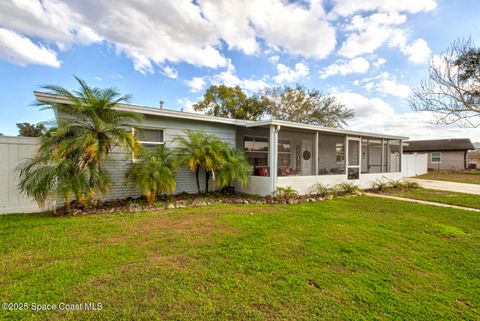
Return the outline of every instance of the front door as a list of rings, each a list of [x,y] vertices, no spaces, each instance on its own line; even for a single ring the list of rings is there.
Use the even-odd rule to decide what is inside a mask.
[[[347,151],[347,174],[349,180],[358,180],[360,177],[360,164],[361,146],[359,138],[348,138]]]
[[[313,169],[313,165],[312,161],[313,157],[312,142],[311,140],[302,140],[301,159],[301,175],[303,176],[312,175]]]

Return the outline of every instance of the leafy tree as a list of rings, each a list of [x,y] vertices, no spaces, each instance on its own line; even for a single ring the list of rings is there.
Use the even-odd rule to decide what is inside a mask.
[[[323,96],[318,90],[312,89],[308,89],[300,85],[293,87],[279,87],[267,88],[260,94],[263,98],[263,100],[268,102],[266,109],[267,114],[271,115],[273,119],[325,126],[328,127],[341,127],[346,124],[347,120],[353,117],[354,114],[352,110],[348,109],[333,96]]]
[[[44,135],[47,130],[46,126],[43,123],[31,124],[27,122],[22,122],[24,123],[17,123],[16,125],[19,130],[19,136],[30,137],[39,137],[43,135]]]
[[[218,185],[221,187],[234,185],[236,183],[241,183],[243,187],[247,182],[249,177],[252,173],[252,169],[243,152],[239,150],[231,148],[229,148],[224,151],[224,159],[223,164],[221,168],[218,173],[217,177]]]
[[[252,120],[256,120],[260,118],[264,112],[266,102],[258,97],[256,96],[248,97],[239,86],[234,87],[230,87],[223,85],[212,85],[206,91],[202,100],[193,106],[196,111],[202,111],[209,115],[228,118]]]
[[[69,164],[72,173],[83,179],[88,191],[86,199],[91,202],[95,197],[95,191],[106,192],[109,186],[109,179],[102,167],[108,155],[115,146],[123,147],[127,152],[138,151],[139,145],[132,133],[123,126],[130,121],[142,119],[138,114],[118,110],[114,107],[120,103],[128,100],[130,96],[122,96],[116,89],[110,88],[105,89],[89,87],[83,80],[75,77],[80,86],[79,90],[71,91],[58,86],[49,85],[44,87],[53,94],[64,96],[69,100],[69,104],[46,104],[39,101],[38,105],[47,108],[56,108],[58,113],[65,115],[68,120],[62,120],[58,122],[58,126],[51,129],[44,135],[36,157],[20,169],[20,178],[28,182],[28,176],[35,176],[37,171],[47,171],[57,164]],[[36,199],[40,199],[33,194],[40,192],[41,185],[28,187],[27,184],[19,184],[20,189]],[[53,186],[64,186],[68,189],[71,184],[61,182],[66,176],[58,175],[51,179]],[[79,199],[79,194],[72,189],[73,194]],[[34,180],[32,184],[37,182],[41,184],[43,180]]]
[[[168,149],[163,146],[159,146],[152,152],[145,150],[142,152],[140,158],[132,164],[127,174],[127,178],[142,188],[145,197],[149,203],[153,203],[157,198],[157,196],[166,193],[170,194],[174,192],[176,187],[176,180],[175,176],[178,168],[178,163],[176,155],[173,150]]]
[[[438,124],[449,124],[456,123],[463,127],[478,127],[480,124],[480,48],[476,46],[470,39],[459,39],[454,42],[443,52],[438,57],[431,60],[428,67],[428,77],[416,88],[408,99],[411,108],[416,111],[429,111],[435,114],[434,122]]]
[[[202,167],[206,173],[205,193],[209,191],[209,181],[211,177],[215,180],[215,173],[221,166],[224,160],[224,152],[226,148],[226,144],[216,137],[211,135],[209,135],[202,131],[185,130],[186,137],[179,136],[175,139],[179,143],[178,151],[180,163],[186,165],[191,171],[195,172],[196,182],[198,192],[201,193],[199,178],[199,172]]]

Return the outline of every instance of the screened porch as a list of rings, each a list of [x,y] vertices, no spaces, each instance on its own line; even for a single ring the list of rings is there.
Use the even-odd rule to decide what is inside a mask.
[[[394,178],[400,178],[401,166],[401,139],[396,139],[369,134],[364,136],[355,133],[315,129],[308,125],[303,126],[299,124],[295,126],[279,125],[270,125],[238,128],[236,134],[237,148],[244,151],[252,170],[252,182],[256,185],[263,185],[271,193],[279,186],[291,186],[303,193],[317,182],[333,185],[346,181],[351,181],[356,184],[364,186],[370,184],[375,178],[384,176]]]

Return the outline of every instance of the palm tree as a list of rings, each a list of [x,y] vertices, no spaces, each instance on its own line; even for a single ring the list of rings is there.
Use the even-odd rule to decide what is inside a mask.
[[[30,161],[39,163],[29,166],[25,165],[20,171],[26,178],[38,170],[45,170],[52,165],[45,159],[51,156],[53,164],[57,162],[68,161],[75,170],[85,179],[88,190],[87,199],[91,201],[95,198],[95,191],[106,192],[108,188],[109,179],[102,167],[108,155],[116,145],[128,151],[136,153],[140,146],[131,132],[125,126],[128,122],[142,119],[139,114],[119,110],[115,108],[119,103],[128,101],[130,97],[122,95],[114,88],[103,89],[90,87],[82,80],[75,77],[80,86],[78,90],[70,91],[62,87],[51,85],[43,86],[53,94],[62,96],[68,99],[69,104],[46,104],[40,101],[36,104],[45,108],[54,108],[66,118],[58,122],[58,126],[50,129],[42,139],[42,143],[37,153],[38,157]],[[42,187],[35,188],[31,185],[30,192],[39,191]],[[28,186],[20,184],[19,188],[23,191]],[[60,175],[57,179],[61,179]]]
[[[220,187],[232,186],[236,183],[239,183],[243,186],[245,186],[247,182],[249,177],[252,173],[252,169],[243,152],[239,150],[231,148],[229,148],[224,151],[224,156],[225,158],[222,166],[218,173],[217,177],[218,183]]]
[[[209,188],[209,181],[211,176],[215,180],[215,171],[220,168],[224,158],[224,151],[226,147],[226,144],[216,137],[205,133],[204,131],[198,131],[186,130],[185,133],[186,137],[178,136],[176,140],[179,146],[178,151],[180,163],[187,166],[191,171],[195,172],[196,182],[198,192],[201,193],[199,178],[200,167],[204,169],[206,173],[206,178],[205,191],[208,192]]]
[[[67,207],[67,211],[70,212],[70,204],[71,196],[75,196],[77,200],[83,199],[86,191],[86,181],[85,172],[78,171],[75,159],[63,159],[48,155],[37,154],[37,155],[25,161],[19,168],[19,189],[27,195],[33,198],[40,206],[44,206],[48,199],[54,200],[59,198],[63,199],[64,203]]]
[[[178,167],[178,163],[176,155],[173,151],[163,146],[160,146],[152,152],[144,150],[138,160],[132,164],[127,174],[127,178],[142,188],[145,197],[149,203],[155,202],[157,196],[166,193],[170,194],[174,192],[176,187],[176,181],[175,177]]]

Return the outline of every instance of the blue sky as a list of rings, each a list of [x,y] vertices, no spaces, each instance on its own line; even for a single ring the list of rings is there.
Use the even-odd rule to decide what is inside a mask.
[[[303,84],[335,96],[357,113],[348,128],[405,135],[415,138],[468,137],[480,142],[479,130],[429,124],[431,114],[412,112],[404,99],[426,74],[426,63],[458,37],[471,36],[476,43],[480,43],[479,2],[474,0],[455,1],[435,0],[377,0],[283,1],[279,0],[255,1],[198,0],[194,1],[151,1],[120,0],[114,2],[59,0],[7,0],[0,3],[0,134],[17,135],[16,123],[53,120],[52,111],[41,111],[30,105],[34,100],[32,92],[45,84],[56,84],[72,89],[76,87],[73,74],[95,86],[120,88],[120,92],[133,95],[132,103],[155,106],[163,99],[166,108],[191,110],[191,104],[199,100],[205,89],[212,84],[239,85],[250,94],[266,86]]]

